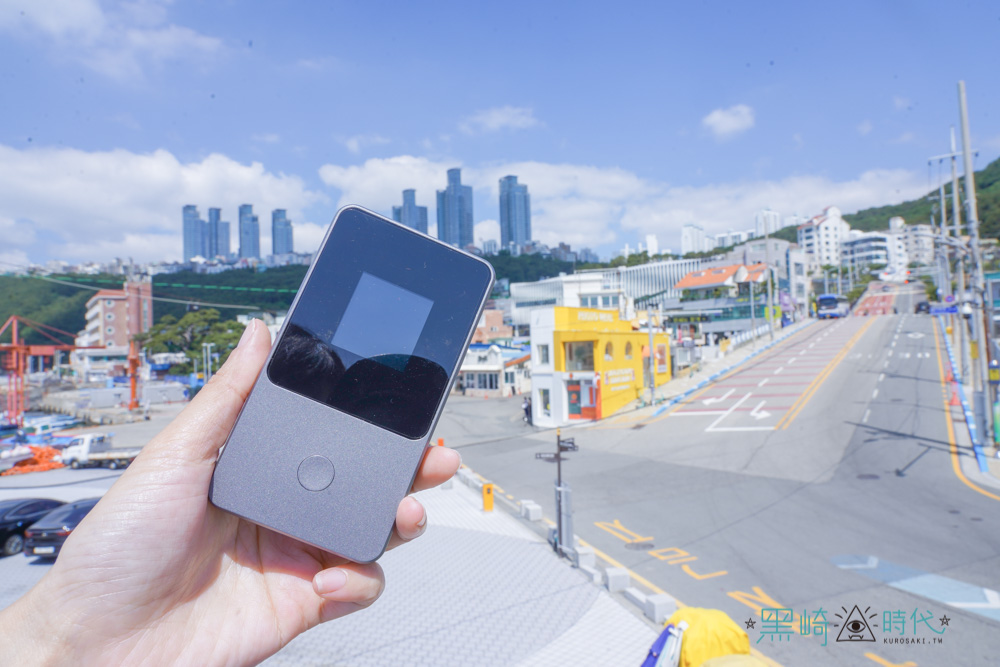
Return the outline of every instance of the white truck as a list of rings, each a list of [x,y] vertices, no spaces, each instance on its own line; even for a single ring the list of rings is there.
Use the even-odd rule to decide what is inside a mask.
[[[116,449],[112,447],[111,434],[91,433],[74,437],[64,449],[61,455],[61,460],[63,464],[75,469],[83,467],[106,467],[112,470],[127,467],[139,453],[141,449]]]

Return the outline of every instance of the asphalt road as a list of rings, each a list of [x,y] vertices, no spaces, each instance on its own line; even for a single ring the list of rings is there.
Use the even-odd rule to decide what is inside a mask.
[[[767,656],[783,664],[825,664],[996,665],[1000,659],[1000,599],[991,597],[1000,586],[1000,492],[967,484],[956,472],[955,458],[972,454],[955,442],[946,413],[948,394],[941,379],[948,361],[934,317],[913,314],[916,289],[902,287],[871,301],[882,314],[815,323],[670,411],[655,417],[644,411],[569,431],[581,449],[562,467],[573,490],[575,532],[609,558],[631,569],[645,589],[663,589],[689,605],[721,608],[740,623],[755,622],[747,631],[753,644]],[[534,460],[534,453],[554,449],[554,433],[533,432],[477,444],[470,436],[488,425],[456,416],[476,406],[461,404],[438,430],[459,447],[465,462],[517,499],[530,498],[542,504],[547,517],[554,517],[553,466]],[[868,625],[859,633],[841,632],[859,613]]]

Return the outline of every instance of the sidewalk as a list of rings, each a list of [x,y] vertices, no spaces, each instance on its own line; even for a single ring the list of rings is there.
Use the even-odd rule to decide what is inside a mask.
[[[449,488],[430,489],[417,495],[428,511],[428,532],[415,542],[388,553],[379,561],[386,574],[386,590],[371,608],[315,628],[292,642],[264,665],[439,666],[497,665],[518,667],[640,665],[659,630],[632,613],[565,560],[557,557],[547,543],[502,508],[484,513],[480,495],[455,479]]]

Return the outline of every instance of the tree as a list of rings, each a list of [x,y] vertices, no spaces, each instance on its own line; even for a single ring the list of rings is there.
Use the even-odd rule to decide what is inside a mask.
[[[238,343],[244,327],[234,320],[221,321],[218,310],[210,308],[188,312],[179,320],[171,315],[166,315],[146,333],[135,336],[135,340],[150,353],[173,352],[182,352],[191,360],[200,358],[203,344],[210,343],[214,344],[213,355],[219,354],[218,366],[221,366]],[[183,374],[193,371],[193,363],[190,361],[172,366],[170,372],[176,374]]]

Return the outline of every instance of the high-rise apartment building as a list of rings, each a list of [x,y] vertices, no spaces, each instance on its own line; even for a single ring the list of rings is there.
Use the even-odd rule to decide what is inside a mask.
[[[841,244],[849,238],[850,228],[849,224],[843,220],[840,210],[834,206],[825,208],[822,215],[813,218],[797,228],[797,238],[799,246],[812,257],[816,264],[820,266],[829,265],[838,267],[841,263]]]
[[[260,235],[258,217],[253,214],[253,207],[249,204],[244,204],[239,207],[239,240],[240,244],[239,251],[240,258],[260,258]]]
[[[395,221],[420,232],[426,234],[428,230],[428,214],[426,206],[417,206],[415,200],[415,189],[408,189],[403,191],[403,202],[402,206],[392,206],[392,217]]]
[[[758,237],[773,234],[779,230],[782,226],[781,218],[778,212],[768,209],[764,209],[756,213],[755,218],[755,235]]]
[[[206,233],[206,257],[210,259],[217,257],[228,257],[230,252],[230,227],[229,223],[221,220],[221,210],[218,208],[208,208],[209,216]]]
[[[513,245],[519,248],[523,246],[531,240],[530,196],[526,185],[517,183],[517,176],[509,175],[500,179],[499,183],[500,191],[499,200],[501,243],[502,249],[509,249]]]
[[[293,230],[291,221],[287,219],[286,209],[276,209],[272,211],[272,254],[275,255],[293,253]]]
[[[699,225],[690,223],[683,225],[681,235],[681,254],[686,255],[693,252],[701,252],[705,251],[706,239],[704,228]]]
[[[206,253],[205,243],[206,231],[206,223],[200,217],[197,207],[193,205],[185,205],[182,210],[183,220],[183,259],[186,263],[196,256],[204,257]]]
[[[438,229],[437,234],[439,239],[456,247],[463,248],[473,243],[473,209],[472,188],[461,184],[461,170],[457,168],[447,170],[448,185],[445,190],[437,190],[437,219]]]

